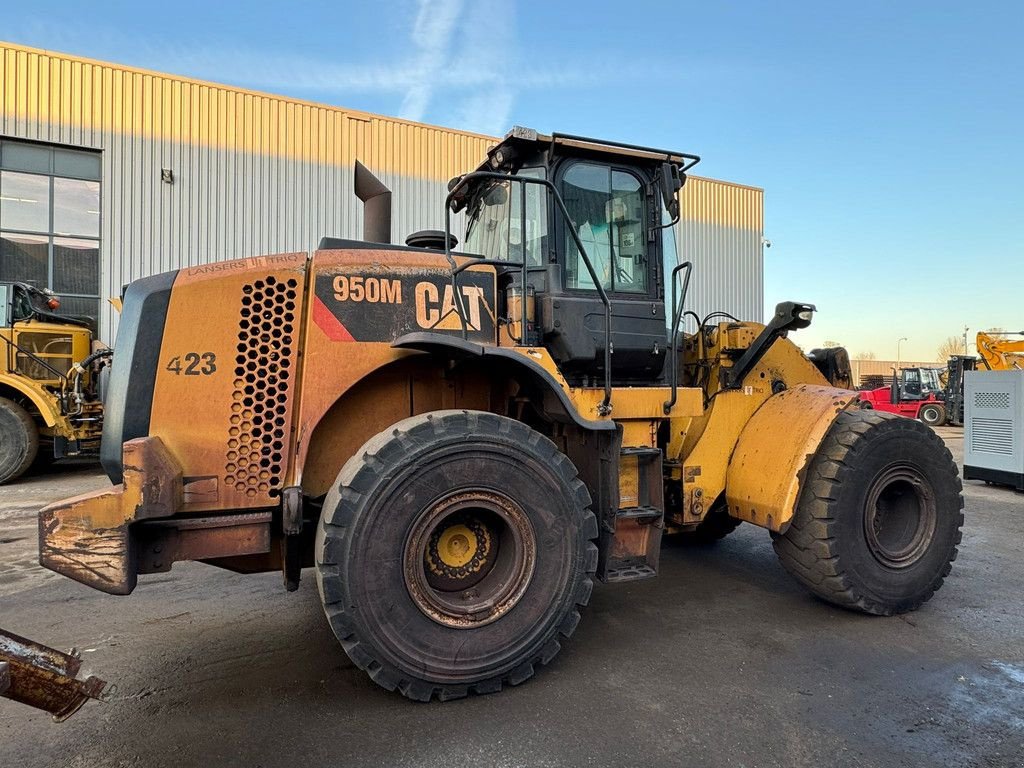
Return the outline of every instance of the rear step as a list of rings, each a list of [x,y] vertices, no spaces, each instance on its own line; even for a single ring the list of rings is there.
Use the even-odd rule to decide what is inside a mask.
[[[602,538],[602,547],[598,573],[605,582],[636,581],[656,576],[657,572],[664,521],[662,450],[656,448],[644,447],[625,447],[620,450],[619,471],[619,507],[607,532],[611,534]]]

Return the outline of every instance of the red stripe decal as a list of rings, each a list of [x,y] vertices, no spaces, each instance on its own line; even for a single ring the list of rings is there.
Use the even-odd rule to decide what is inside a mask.
[[[353,336],[340,321],[326,306],[319,297],[313,296],[313,321],[324,333],[330,340],[348,342],[355,341]]]

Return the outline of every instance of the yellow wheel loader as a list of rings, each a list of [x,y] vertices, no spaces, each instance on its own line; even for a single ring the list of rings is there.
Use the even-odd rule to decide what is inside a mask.
[[[102,405],[96,388],[99,372],[111,356],[111,350],[95,346],[90,319],[55,314],[60,300],[49,291],[20,282],[0,282],[0,445],[0,484],[16,479],[32,465],[70,456],[97,453],[102,429]]]
[[[138,280],[127,287],[108,393],[101,456],[111,487],[51,505],[39,513],[42,565],[110,594],[129,595],[142,575],[166,571],[177,561],[194,560],[241,572],[280,570],[286,589],[296,589],[303,567],[313,567],[328,621],[350,658],[379,684],[415,700],[448,699],[519,684],[552,659],[576,628],[594,585],[655,578],[664,534],[716,539],[743,522],[767,529],[783,565],[814,594],[843,607],[885,615],[916,609],[940,587],[956,555],[963,515],[958,471],[940,439],[921,423],[858,409],[854,392],[835,386],[786,336],[812,322],[813,305],[783,302],[766,325],[717,313],[698,318],[687,306],[691,264],[676,257],[671,229],[679,220],[679,192],[697,156],[518,127],[489,152],[477,169],[451,181],[442,230],[412,233],[404,246],[390,244],[390,192],[358,163],[354,190],[364,203],[364,240],[324,239],[313,254],[285,253],[204,265]],[[467,225],[461,246],[451,231],[452,214],[462,212]]]

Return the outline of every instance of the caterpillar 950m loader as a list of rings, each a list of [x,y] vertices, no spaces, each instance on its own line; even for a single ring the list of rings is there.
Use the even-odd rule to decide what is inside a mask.
[[[281,569],[286,586],[295,589],[303,566],[314,566],[326,616],[346,651],[378,684],[415,699],[451,698],[522,682],[557,653],[591,595],[593,580],[623,582],[656,576],[663,534],[717,539],[743,521],[768,529],[783,565],[814,593],[841,606],[884,615],[916,609],[940,586],[956,554],[962,520],[961,484],[951,456],[932,431],[920,423],[856,408],[856,393],[834,387],[786,336],[810,323],[813,305],[783,302],[767,326],[718,314],[699,319],[693,333],[680,332],[691,265],[677,262],[670,227],[680,218],[678,193],[696,156],[516,128],[474,170],[450,183],[443,232],[415,233],[406,247],[391,245],[389,191],[358,164],[355,191],[364,201],[364,241],[324,239],[316,252],[246,258],[145,278],[126,288],[100,454],[113,486],[56,504],[40,512],[41,562],[56,571],[108,593],[129,594],[139,575],[168,570],[176,560],[197,560],[242,572]],[[465,211],[468,228],[461,250],[449,233],[452,212]]]

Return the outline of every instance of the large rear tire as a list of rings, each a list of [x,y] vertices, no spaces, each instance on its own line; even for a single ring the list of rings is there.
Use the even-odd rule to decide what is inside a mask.
[[[784,534],[772,536],[775,549],[784,567],[817,596],[838,605],[877,615],[890,615],[914,610],[928,600],[941,585],[956,557],[963,520],[962,486],[953,458],[940,437],[920,422],[884,413],[860,410],[841,412],[812,460],[792,522]]]
[[[382,687],[422,701],[493,692],[525,680],[560,651],[560,638],[571,635],[589,598],[597,562],[597,525],[588,493],[570,460],[548,439],[520,422],[485,412],[441,411],[406,419],[372,438],[346,463],[325,501],[316,547],[318,585],[330,624],[352,661]]]
[[[945,425],[946,421],[946,411],[944,406],[939,403],[928,403],[923,405],[919,410],[919,418],[921,422],[933,428]]]
[[[39,444],[39,433],[35,422],[25,408],[13,401],[6,398],[0,398],[0,484],[4,484],[21,476],[32,464],[38,454]]]

